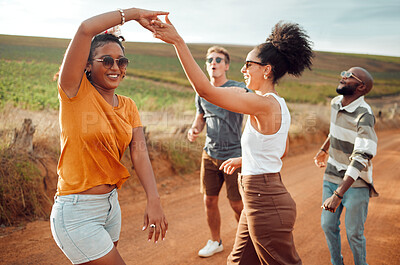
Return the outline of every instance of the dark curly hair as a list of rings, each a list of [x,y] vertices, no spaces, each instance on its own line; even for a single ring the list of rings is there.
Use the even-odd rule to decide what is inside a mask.
[[[272,66],[273,78],[273,82],[275,83],[287,73],[296,76],[300,76],[306,67],[311,70],[312,60],[314,55],[311,47],[312,43],[309,39],[309,37],[303,29],[296,23],[284,23],[280,20],[274,27],[271,34],[266,40],[266,42],[256,47],[258,50],[258,56],[263,64],[268,64]]]
[[[92,63],[94,55],[95,50],[99,47],[101,47],[105,45],[106,44],[111,43],[113,42],[118,44],[121,48],[124,54],[125,54],[125,50],[123,45],[122,44],[121,40],[124,41],[124,39],[122,36],[118,37],[112,34],[101,34],[97,35],[92,39],[89,56],[88,57],[88,63]],[[86,72],[86,74],[89,80],[91,79],[90,77],[90,73]]]

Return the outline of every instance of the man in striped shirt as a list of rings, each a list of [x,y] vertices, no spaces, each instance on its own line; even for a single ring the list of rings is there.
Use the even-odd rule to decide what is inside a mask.
[[[324,231],[331,257],[332,265],[343,265],[343,258],[341,254],[340,223],[340,216],[345,206],[346,214],[345,222],[348,241],[353,254],[354,261],[356,265],[366,264],[366,240],[363,233],[368,210],[369,196],[379,196],[373,187],[372,176],[372,169],[371,158],[376,155],[377,145],[377,137],[374,130],[375,119],[370,106],[364,100],[364,96],[372,89],[373,83],[372,77],[365,69],[358,67],[353,67],[341,73],[342,78],[336,90],[339,95],[331,101],[331,111],[330,134],[314,158],[317,167],[326,167],[323,184],[323,200],[321,220],[321,225]],[[325,163],[329,151],[329,157],[327,163]]]

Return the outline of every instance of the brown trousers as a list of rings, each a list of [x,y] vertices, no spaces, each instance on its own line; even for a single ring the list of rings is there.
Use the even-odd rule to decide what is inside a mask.
[[[282,183],[280,173],[272,173],[270,174],[239,176],[239,184],[244,205],[239,224],[233,249],[228,259],[227,264],[236,264],[247,265],[264,264],[275,265],[302,264],[301,260],[295,248],[292,232],[296,216],[296,204]]]

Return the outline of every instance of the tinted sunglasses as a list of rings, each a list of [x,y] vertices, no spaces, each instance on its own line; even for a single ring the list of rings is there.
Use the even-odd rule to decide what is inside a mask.
[[[268,65],[260,62],[250,61],[246,61],[245,64],[245,69],[247,70],[252,63],[257,64],[263,66]]]
[[[219,63],[217,64],[221,63],[222,59],[223,61],[224,59],[220,57],[216,57],[215,59],[216,63]],[[214,59],[213,57],[209,57],[211,58],[207,58],[206,61],[208,63],[212,63]]]
[[[346,71],[342,71],[340,75],[342,76],[340,77],[345,77],[347,78],[354,77],[355,79],[363,84],[365,83],[362,80],[356,76],[351,72]]]
[[[109,56],[106,56],[100,59],[94,59],[95,61],[102,62],[104,67],[107,69],[109,69],[114,65],[114,61],[116,61],[119,68],[124,69],[126,69],[129,62],[128,58],[124,57],[122,57],[118,59],[113,59],[113,58]]]

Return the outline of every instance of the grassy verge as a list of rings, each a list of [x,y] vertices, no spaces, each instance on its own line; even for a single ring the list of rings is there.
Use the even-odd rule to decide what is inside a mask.
[[[31,221],[40,218],[48,218],[49,214],[49,205],[51,205],[51,201],[46,195],[43,185],[43,179],[31,156],[24,154],[16,153],[7,149],[2,149],[0,152],[0,162],[1,166],[0,173],[0,223],[6,225],[13,225],[22,221]]]
[[[187,139],[179,138],[172,138],[164,139],[161,141],[149,141],[150,148],[165,155],[167,159],[171,164],[176,174],[181,175],[189,173],[194,171],[198,169],[201,161],[201,157],[202,149],[204,141],[202,139],[198,139],[195,144],[189,143]]]

